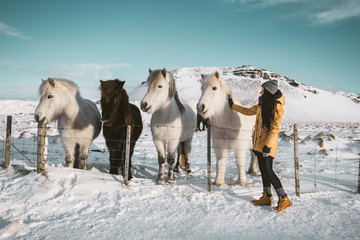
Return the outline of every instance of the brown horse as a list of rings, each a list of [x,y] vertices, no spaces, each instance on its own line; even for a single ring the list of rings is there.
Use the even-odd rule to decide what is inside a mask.
[[[103,124],[103,132],[110,155],[109,159],[110,161],[110,174],[118,174],[118,168],[120,168],[123,176],[125,171],[125,156],[126,144],[127,126],[131,125],[130,153],[128,179],[132,179],[131,170],[131,158],[133,154],[135,144],[141,134],[143,126],[140,111],[138,107],[129,103],[129,98],[123,86],[125,81],[114,80],[102,81],[100,79],[101,101],[102,116],[101,120]]]

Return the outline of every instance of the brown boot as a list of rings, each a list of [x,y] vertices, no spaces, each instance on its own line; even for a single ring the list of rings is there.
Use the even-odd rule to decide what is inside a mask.
[[[276,210],[278,212],[279,212],[288,207],[292,205],[292,204],[288,197],[282,198],[280,195],[279,198],[278,205],[273,209]]]
[[[262,195],[263,193],[262,197],[259,197],[261,198],[257,200],[253,200],[252,203],[254,205],[255,205],[259,206],[264,205],[270,206],[272,202],[272,197],[270,196],[269,198],[266,193],[263,192]]]

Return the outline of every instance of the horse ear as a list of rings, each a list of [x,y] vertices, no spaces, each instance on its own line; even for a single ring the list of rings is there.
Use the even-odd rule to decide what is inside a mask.
[[[167,72],[165,67],[162,71],[162,76],[163,74],[164,78],[166,78],[166,74]]]
[[[219,79],[220,75],[218,71],[216,71],[215,74],[216,78]]]
[[[204,79],[206,78],[206,75],[205,74],[201,74],[201,78]]]
[[[149,74],[151,74],[153,70],[152,71],[149,67]]]
[[[100,81],[101,85],[103,82],[101,79]]]
[[[122,89],[125,83],[125,81],[119,81],[120,87],[122,87]]]
[[[48,77],[49,84],[53,87],[55,87],[55,81],[53,79],[49,78]]]

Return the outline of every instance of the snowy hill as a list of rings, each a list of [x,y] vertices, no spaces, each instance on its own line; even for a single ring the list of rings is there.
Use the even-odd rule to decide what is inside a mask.
[[[197,102],[201,94],[201,74],[210,74],[219,71],[229,86],[238,97],[240,104],[247,106],[256,104],[259,94],[261,84],[265,81],[275,79],[279,81],[279,87],[286,98],[284,122],[360,122],[360,96],[355,94],[342,92],[334,93],[309,86],[288,77],[266,70],[250,66],[243,66],[241,67],[227,67],[217,68],[213,67],[209,68],[202,67],[192,68],[183,68],[177,69],[171,72],[175,79],[180,98],[190,100]],[[147,85],[143,84],[129,93],[130,100],[140,102],[147,90]]]
[[[0,180],[0,239],[184,239],[355,239],[360,239],[360,194],[356,194],[358,184],[360,137],[360,124],[358,96],[346,93],[332,93],[313,88],[268,71],[249,67],[235,68],[186,68],[173,71],[180,97],[197,102],[200,96],[200,74],[212,73],[216,70],[222,74],[244,105],[256,103],[261,82],[271,78],[279,79],[281,89],[287,97],[286,114],[287,121],[320,121],[299,124],[299,146],[301,197],[295,196],[293,152],[294,146],[292,140],[293,126],[290,122],[282,124],[279,139],[278,155],[274,162],[274,168],[294,205],[279,214],[272,209],[276,205],[277,197],[274,193],[272,206],[254,207],[250,201],[260,197],[263,189],[260,174],[247,174],[248,186],[236,185],[237,171],[233,151],[229,152],[226,173],[226,184],[219,187],[212,184],[210,194],[207,189],[207,131],[195,132],[192,143],[191,164],[192,171],[189,175],[183,170],[175,174],[175,184],[157,185],[158,159],[150,128],[151,115],[141,111],[144,126],[142,134],[136,144],[132,161],[133,178],[126,187],[122,176],[109,174],[109,154],[102,133],[91,144],[88,171],[64,167],[65,154],[55,124],[48,124],[47,172],[48,178],[36,173],[37,149],[37,126],[33,114],[39,101],[0,100]],[[3,169],[5,151],[6,115],[12,115],[12,136],[11,167]],[[137,106],[148,88],[144,85],[130,92],[131,99]],[[211,181],[215,181],[216,161],[212,150]],[[357,121],[357,123],[321,123],[327,121]],[[249,165],[249,152],[246,166]]]

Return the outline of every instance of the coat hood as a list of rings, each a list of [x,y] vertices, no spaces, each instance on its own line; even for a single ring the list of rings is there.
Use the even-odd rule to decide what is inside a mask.
[[[286,105],[285,104],[285,98],[281,91],[279,89],[274,95],[274,96],[277,102],[278,101],[281,105],[282,106]]]

